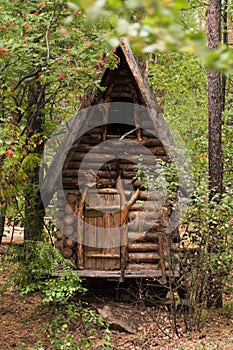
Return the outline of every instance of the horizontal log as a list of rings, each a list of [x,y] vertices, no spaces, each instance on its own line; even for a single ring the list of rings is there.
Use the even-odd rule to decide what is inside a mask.
[[[123,160],[122,164],[120,159],[117,163],[113,161],[103,164],[102,162],[96,163],[98,162],[92,162],[92,169],[97,169],[105,171],[113,170],[114,171],[118,170],[131,171],[135,171],[136,165],[135,163],[132,163],[124,161]],[[75,161],[71,160],[72,161],[69,161],[64,171],[67,169],[79,169],[81,164],[79,161]],[[89,162],[82,164],[82,169],[90,170],[90,167]]]
[[[146,262],[153,261],[158,262],[160,259],[160,255],[157,253],[152,252],[146,253],[148,252],[142,253],[135,252],[137,253],[135,253],[129,252],[128,257],[129,261],[133,262]]]
[[[74,148],[75,153],[83,153],[87,154],[91,151],[97,154],[114,154],[119,154],[119,158],[122,154],[129,155],[136,155],[140,154],[140,157],[144,155],[148,155],[148,149],[152,154],[157,155],[166,155],[166,152],[163,146],[159,146],[147,147],[145,145],[141,146],[141,143],[138,143],[136,139],[135,140],[129,141],[126,143],[122,141],[112,143],[111,141],[108,146],[107,142],[98,146],[98,153],[95,150],[93,145],[81,143],[76,147],[78,148]]]
[[[95,134],[91,133],[93,134],[89,135],[84,134],[81,138],[80,143],[79,143],[81,147],[81,144],[86,144],[95,145],[100,143],[101,141],[102,143],[102,135],[100,134]]]
[[[143,188],[147,185],[146,184],[144,180],[134,180],[132,183],[133,187],[136,188]]]
[[[70,248],[74,247],[75,243],[75,241],[69,238],[68,238],[64,240],[64,247],[66,247]]]
[[[58,240],[62,240],[64,236],[59,230],[56,232],[56,239]]]
[[[72,226],[65,226],[63,230],[63,231],[66,236],[71,236],[74,232],[74,230]]]
[[[92,137],[95,135],[101,135],[102,131],[102,126],[99,126],[95,127],[91,129],[86,132],[85,133],[82,137],[85,135],[87,137],[91,136]]]
[[[76,189],[80,186],[79,185],[78,179],[72,178],[63,178],[62,180],[63,188],[66,189]]]
[[[147,147],[163,147],[163,146],[160,140],[156,138],[149,137],[143,136],[139,143]]]
[[[99,170],[97,174],[97,176],[101,177],[102,178],[108,178],[110,177],[117,178],[119,174],[117,171],[108,170],[106,171]],[[124,170],[121,174],[121,178],[124,179],[133,179],[135,176],[135,171],[129,172],[131,171]]]
[[[98,194],[119,194],[118,190],[114,188],[105,188],[101,189],[98,189]]]
[[[162,215],[161,211],[159,210],[155,211],[145,210],[143,211],[129,211],[128,216],[128,221],[130,222],[134,220],[137,221],[139,221],[138,223],[140,226],[140,221],[153,221],[155,223],[161,224],[160,223]]]
[[[106,259],[104,258],[109,259],[117,259],[115,258],[119,259],[120,258],[119,254],[113,254],[95,253],[89,252],[85,254],[87,258],[97,258]]]
[[[128,251],[131,252],[150,252],[154,251],[154,252],[159,250],[159,245],[154,243],[132,243],[128,245]]]
[[[159,223],[152,221],[145,221],[143,220],[139,222],[138,220],[134,220],[128,224],[128,229],[131,231],[135,231],[142,232],[142,233],[149,230],[153,230],[157,229],[160,225]]]
[[[153,211],[151,212],[160,211],[162,208],[164,203],[159,201],[152,201],[146,200],[148,201],[137,202],[132,205],[129,210],[132,211]]]
[[[85,178],[86,172],[86,170],[72,169],[65,169],[63,172],[63,177],[76,177],[80,176],[81,180],[83,178]],[[101,178],[112,178],[116,179],[118,176],[118,172],[113,170],[109,170],[111,169],[107,170],[98,170],[100,171],[96,172],[96,176],[100,177]],[[131,179],[135,177],[135,172],[133,172],[124,171],[121,176],[125,179]]]
[[[109,278],[119,280],[122,276],[122,274],[120,270],[112,270],[107,271],[99,270],[77,270],[77,274],[81,277],[86,278]],[[155,268],[151,270],[147,269],[133,270],[129,270],[128,267],[125,271],[124,276],[126,279],[133,278],[158,278],[162,276],[162,273],[160,269],[155,269]],[[177,277],[180,275],[179,271],[169,272],[166,271],[166,274],[173,277]],[[56,274],[59,275],[59,273]]]
[[[58,249],[62,251],[63,247],[63,240],[60,240],[56,241],[55,245],[57,249]]]
[[[158,263],[143,263],[139,264],[135,263],[129,263],[127,266],[127,270],[130,271],[147,270],[156,270],[160,269],[160,267]]]
[[[65,212],[61,209],[59,209],[57,213],[57,217],[59,218],[63,218],[65,214]]]
[[[73,253],[73,250],[70,248],[66,247],[62,249],[62,253],[65,258],[69,258],[72,257]]]
[[[116,185],[116,181],[117,183],[116,179],[97,179],[96,183],[96,187],[99,188],[111,187],[115,187]]]
[[[75,221],[75,215],[65,215],[63,218],[63,220],[64,224],[70,226],[68,225],[72,225]]]
[[[158,232],[137,232],[129,231],[128,233],[128,237],[130,242],[158,242],[159,236],[162,233]]]
[[[113,152],[108,154],[105,152],[101,154],[102,153],[95,153],[93,152],[88,155],[88,158],[87,163],[98,162],[101,164],[108,162],[109,160],[116,159],[120,159],[122,164],[123,163],[129,163],[129,160],[136,164],[138,164],[141,159],[142,158],[142,163],[145,165],[154,165],[155,160],[158,159],[163,159],[168,160],[168,157],[167,157],[165,152],[158,150],[158,151],[154,156],[152,155],[145,155],[142,157],[137,153],[135,154],[118,154]],[[83,160],[86,155],[86,153],[80,152],[74,152],[72,156],[72,161],[77,161],[81,162]]]
[[[140,191],[138,196],[138,200],[147,201],[147,200],[156,201],[160,201],[161,199],[161,194],[155,191],[150,191],[150,192],[141,190],[143,191]],[[98,189],[98,193],[101,194],[119,194],[118,190],[115,188],[100,188],[102,189]],[[76,198],[76,201],[78,201],[80,197],[80,192],[78,191],[74,191],[77,193],[71,195]],[[129,197],[132,195],[132,191],[129,191],[125,190],[125,195]],[[64,204],[64,200],[60,203]],[[67,195],[68,197],[68,194]]]
[[[76,210],[76,206],[73,204],[66,204],[65,209],[65,213],[68,214],[73,214]]]
[[[63,222],[62,218],[57,218],[56,222],[56,226],[60,228],[61,227],[63,227]]]
[[[85,212],[92,211],[94,210],[97,211],[101,212],[103,214],[105,212],[113,212],[121,210],[121,209],[120,205],[107,205],[106,203],[106,206],[95,206],[95,208],[89,207],[91,208],[87,207],[85,208]]]
[[[78,181],[78,179],[76,178],[63,178],[62,185],[63,183],[63,188],[68,189],[76,189],[80,186],[87,184],[84,178],[83,181]],[[111,188],[116,186],[116,179],[96,179],[95,183],[97,188],[107,188],[107,187]]]

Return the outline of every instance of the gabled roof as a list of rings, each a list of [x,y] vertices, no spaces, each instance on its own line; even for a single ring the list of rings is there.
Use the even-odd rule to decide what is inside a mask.
[[[89,95],[85,97],[79,109],[71,120],[66,123],[66,128],[63,127],[64,136],[63,136],[59,146],[54,141],[54,147],[58,149],[54,149],[54,156],[44,179],[41,174],[40,187],[44,205],[47,206],[51,199],[56,188],[57,183],[61,177],[62,168],[66,158],[68,150],[77,139],[77,133],[82,133],[87,115],[86,112],[86,108],[93,105],[93,96],[90,92]],[[123,56],[123,58],[127,64],[133,76],[140,94],[141,104],[148,109],[148,113],[154,129],[156,131],[156,135],[162,143],[167,152],[171,157],[171,148],[173,144],[173,139],[165,121],[155,101],[150,87],[146,77],[145,77],[138,60],[133,53],[126,39],[122,38],[120,41],[120,47],[118,48]],[[110,70],[106,69],[103,73],[102,80],[103,85],[107,85],[107,77]]]

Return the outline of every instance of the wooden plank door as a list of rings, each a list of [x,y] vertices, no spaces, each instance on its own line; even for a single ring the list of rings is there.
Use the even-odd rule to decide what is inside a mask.
[[[83,214],[84,215],[83,236],[83,245],[84,269],[101,270],[115,270],[121,268],[121,211],[121,199],[119,194],[100,194],[97,196],[91,191],[87,193]],[[101,205],[101,199],[104,199],[105,205]]]

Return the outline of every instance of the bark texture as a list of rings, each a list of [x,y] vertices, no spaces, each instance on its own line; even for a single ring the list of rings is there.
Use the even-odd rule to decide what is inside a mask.
[[[210,200],[214,199],[218,206],[218,201],[223,191],[223,171],[222,148],[222,123],[223,97],[223,93],[222,76],[221,72],[216,71],[209,69],[208,72],[208,111],[209,133],[209,151],[208,155],[209,165],[209,178]],[[207,45],[210,50],[216,49],[219,45],[221,41],[221,0],[209,0],[209,4],[207,10]],[[221,283],[217,282],[221,280],[221,276],[217,276],[210,272],[209,277],[208,295],[207,306],[210,307],[215,307],[219,308],[222,307],[222,292]],[[221,234],[217,230],[215,224],[210,223],[210,235],[211,237],[209,247],[209,253],[218,253],[221,239]]]
[[[41,198],[39,187],[39,165],[35,165],[34,169],[31,170],[28,174],[28,179],[29,181],[27,190],[25,194],[25,213],[24,236],[24,240],[39,240],[43,229],[45,212],[43,204]],[[27,141],[36,133],[41,134],[43,133],[44,123],[45,116],[43,108],[44,104],[44,97],[45,93],[43,85],[36,81],[32,81],[29,87],[29,94],[28,96],[29,104],[31,107],[28,119],[27,132]],[[41,155],[43,150],[43,143],[34,149],[34,154]]]

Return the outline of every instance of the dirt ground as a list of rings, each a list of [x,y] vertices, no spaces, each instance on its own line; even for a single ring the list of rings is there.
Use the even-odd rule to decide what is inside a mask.
[[[171,324],[168,313],[151,306],[146,306],[133,298],[124,302],[115,298],[94,296],[88,295],[88,301],[93,308],[102,308],[107,305],[136,329],[136,334],[131,334],[117,330],[112,330],[111,337],[112,349],[147,350],[145,349],[192,350],[198,349],[202,350],[209,349],[233,350],[233,300],[228,296],[223,309],[221,310],[215,310],[205,314],[200,330],[182,334],[179,338],[173,334]],[[53,317],[54,307],[47,305],[43,307],[40,296],[36,293],[23,297],[19,297],[18,292],[10,289],[1,296],[0,311],[1,336],[0,339],[0,350],[17,349],[39,349],[38,344],[39,340],[43,346],[41,349],[55,349],[51,343],[51,334],[42,326],[46,323],[51,322]],[[80,328],[73,323],[72,330],[75,339],[79,339],[81,335],[79,334]],[[7,279],[9,275],[1,268],[0,273],[1,286]],[[97,337],[92,349],[105,349],[98,346],[99,339]],[[178,327],[182,333],[182,320],[178,318]]]

